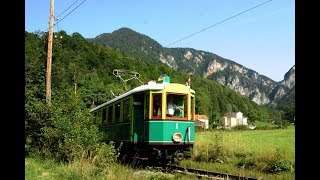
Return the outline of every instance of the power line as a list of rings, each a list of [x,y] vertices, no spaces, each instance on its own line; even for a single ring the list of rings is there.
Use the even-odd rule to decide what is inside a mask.
[[[54,26],[58,23],[60,22],[68,16],[80,6],[87,0],[84,0],[70,12],[59,20],[54,24],[51,26]],[[47,31],[49,31],[47,30],[51,28],[50,27],[46,30]]]
[[[84,0],[70,12],[68,14],[62,18],[57,22],[55,24],[60,22],[69,15],[80,6],[87,0]]]
[[[168,46],[169,46],[176,43],[181,41],[190,37],[206,30],[224,22],[233,18],[249,11],[254,9],[267,3],[273,0],[269,0],[267,1],[262,3],[251,8],[241,12],[228,18],[221,21],[215,24],[205,28],[199,31],[187,36],[176,41],[167,45]]]
[[[58,17],[64,13],[69,9],[76,3],[79,1],[77,0],[72,4],[70,6],[57,16]]]

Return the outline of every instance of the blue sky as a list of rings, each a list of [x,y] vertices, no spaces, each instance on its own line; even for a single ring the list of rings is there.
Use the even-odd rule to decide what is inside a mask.
[[[236,62],[276,81],[281,81],[286,73],[295,63],[295,7],[294,0],[274,0],[267,2],[267,0],[192,0],[160,0],[156,1],[138,0],[84,0],[54,0],[54,15],[61,20],[54,28],[54,31],[64,30],[69,34],[77,32],[86,38],[92,38],[102,33],[110,33],[122,27],[127,27],[146,35],[158,42],[165,47],[187,47],[212,52],[222,57]],[[50,0],[25,0],[25,27],[27,32],[44,31],[48,30],[49,24],[49,20]],[[208,27],[265,2],[267,3],[208,29]],[[199,33],[178,42],[175,42],[197,32]],[[199,32],[206,28],[206,30]]]

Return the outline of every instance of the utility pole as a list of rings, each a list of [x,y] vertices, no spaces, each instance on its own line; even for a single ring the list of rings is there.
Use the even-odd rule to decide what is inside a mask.
[[[50,10],[49,23],[49,27],[48,44],[47,60],[46,77],[46,101],[47,105],[51,106],[51,73],[52,55],[52,48],[53,30],[54,10],[54,0],[50,0]]]

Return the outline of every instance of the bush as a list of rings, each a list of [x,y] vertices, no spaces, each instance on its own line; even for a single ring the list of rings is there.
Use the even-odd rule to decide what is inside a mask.
[[[103,169],[113,164],[117,161],[118,154],[115,148],[113,143],[109,143],[109,144],[102,143],[101,146],[96,149],[96,154],[92,160],[92,163],[97,167]]]
[[[284,159],[281,154],[278,147],[277,147],[275,155],[273,157],[269,163],[268,161],[268,165],[266,169],[265,168],[265,172],[270,173],[277,174],[275,173],[284,172],[293,172],[294,170],[293,166],[290,161]]]
[[[294,168],[290,161],[284,160],[278,160],[273,163],[267,168],[266,168],[265,172],[270,173],[276,174],[277,173],[284,172],[288,172],[292,173],[294,170]]]
[[[248,130],[248,126],[246,125],[237,125],[232,128],[234,130]]]
[[[260,171],[266,173],[270,173],[274,174],[282,172],[288,172],[292,173],[294,170],[294,165],[289,161],[283,158],[280,153],[278,147],[273,154],[267,154],[264,156],[253,156],[252,154],[248,153],[236,153],[235,156],[239,159],[237,163],[235,164],[239,167],[244,167],[245,169],[254,170]]]
[[[26,103],[25,108],[25,153],[26,155],[35,154],[41,154],[41,152],[43,148],[47,142],[47,138],[45,136],[44,127],[48,127],[52,126],[50,119],[51,115],[52,117],[52,112],[50,108],[43,102],[45,101],[38,101],[34,99],[33,99]]]
[[[194,158],[195,161],[205,162],[224,163],[227,161],[227,152],[225,148],[222,144],[223,136],[221,135],[216,134],[215,137],[214,142],[215,142],[214,146],[210,146],[210,149],[209,146],[203,146],[203,148],[199,148],[198,151],[199,152]]]
[[[276,126],[260,126],[258,127],[257,127],[253,130],[267,130],[278,129],[278,127]]]
[[[211,124],[210,127],[211,125],[211,129],[217,129],[219,126],[219,124]]]
[[[258,164],[256,159],[252,157],[244,157],[242,158],[241,158],[237,164],[238,167],[241,167],[242,166],[246,168],[244,169],[248,169],[252,170],[257,168],[257,164]]]
[[[92,151],[94,152],[102,138],[102,133],[99,132],[97,128],[93,123],[93,118],[88,109],[86,109],[81,99],[80,94],[76,94],[71,90],[66,90],[64,100],[57,99],[53,99],[50,107],[44,104],[40,104],[37,108],[31,109],[27,120],[28,126],[28,133],[26,139],[27,144],[26,145],[28,151],[32,151],[43,157],[52,158],[58,161],[63,161],[67,162],[75,159],[81,157],[83,151]],[[36,131],[33,129],[37,127]]]
[[[278,128],[281,129],[285,129],[291,124],[286,120],[282,120],[282,122],[280,123]]]

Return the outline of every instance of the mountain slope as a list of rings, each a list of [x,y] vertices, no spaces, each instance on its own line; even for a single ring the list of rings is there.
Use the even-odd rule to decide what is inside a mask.
[[[284,79],[281,81],[281,85],[282,84],[287,87],[291,89],[292,88],[295,86],[295,65],[284,75]]]
[[[274,91],[272,95],[277,97],[272,98],[275,99],[274,101],[270,103],[270,106],[276,106],[280,108],[287,104],[291,103],[295,103],[295,64],[284,76],[284,78],[280,83],[284,86],[288,88],[287,92],[282,89],[282,86],[277,86]]]
[[[138,59],[126,55],[119,51],[104,46],[89,42],[79,34],[75,33],[68,35],[63,31],[55,34],[64,38],[56,39],[53,43],[53,48],[54,54],[52,60],[52,101],[57,99],[64,100],[70,93],[79,95],[84,104],[81,108],[85,107],[90,108],[93,101],[97,105],[101,104],[117,95],[126,92],[124,85],[130,89],[141,85],[141,82],[133,79],[125,83],[113,74],[113,69],[125,69],[139,72],[141,81],[146,83],[150,80],[157,80],[160,75],[165,73],[171,77],[171,82],[176,83],[186,83],[189,76],[187,73],[175,70],[161,63],[157,65],[152,62],[146,60]],[[199,75],[193,75],[190,87],[196,91],[196,113],[209,115],[210,121],[217,121],[225,113],[232,110],[240,110],[250,121],[261,120],[269,120],[274,113],[268,108],[260,106],[243,96],[227,87],[216,82],[203,77]],[[48,35],[39,36],[26,32],[25,37],[25,78],[26,114],[31,116],[35,105],[45,99],[45,70],[47,46],[44,46]]]
[[[88,40],[120,50],[137,58],[141,58],[156,63],[161,62],[176,70],[186,72],[192,75],[199,75],[209,79],[217,81],[221,84],[225,85],[250,99],[260,105],[270,104],[272,106],[276,106],[279,100],[288,94],[292,85],[293,79],[289,82],[285,81],[280,82],[276,82],[271,79],[241,65],[231,60],[219,56],[213,53],[200,50],[196,50],[191,48],[167,48],[163,47],[157,42],[149,37],[134,31],[128,28],[122,28],[111,33],[105,33]],[[286,82],[291,85],[287,87]]]
[[[142,57],[145,59],[147,59],[151,60],[156,63],[159,63],[158,59],[156,58],[162,47],[160,44],[149,37],[134,31],[128,28],[122,28],[110,33],[104,33],[94,38],[88,39],[86,40],[91,41],[100,44],[125,52],[126,54],[137,58]]]

